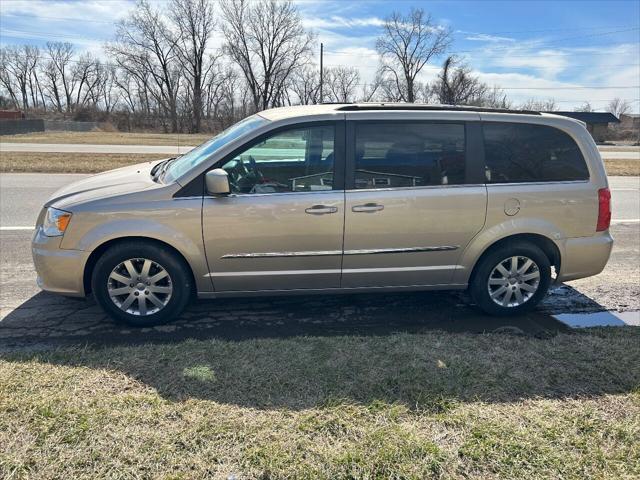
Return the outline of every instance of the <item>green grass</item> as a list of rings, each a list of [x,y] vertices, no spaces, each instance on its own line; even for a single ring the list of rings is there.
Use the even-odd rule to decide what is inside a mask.
[[[640,466],[640,329],[624,328],[561,334],[548,339],[499,334],[458,334],[439,332],[369,336],[296,337],[284,339],[215,340],[100,348],[78,347],[44,352],[0,355],[0,478],[228,478],[284,479],[423,478],[639,478]]]

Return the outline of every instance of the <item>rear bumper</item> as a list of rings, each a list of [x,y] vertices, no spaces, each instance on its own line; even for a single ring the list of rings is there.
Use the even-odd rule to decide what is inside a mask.
[[[557,281],[562,282],[597,275],[604,269],[609,258],[613,244],[613,239],[608,231],[589,237],[571,238],[564,241],[562,247],[562,258],[560,270]]]
[[[32,242],[32,254],[35,268],[38,276],[37,281],[39,287],[46,291],[70,296],[85,297],[83,281],[84,267],[90,252],[75,250],[65,250],[60,248],[62,237],[48,237],[43,234],[41,227],[37,227]]]

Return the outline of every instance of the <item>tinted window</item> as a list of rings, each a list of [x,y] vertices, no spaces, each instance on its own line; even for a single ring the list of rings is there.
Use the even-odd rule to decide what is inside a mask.
[[[221,166],[228,174],[232,192],[248,194],[253,193],[271,193],[305,191],[331,190],[333,182],[334,146],[334,126],[317,126],[280,132],[249,148]]]
[[[356,129],[355,187],[360,189],[462,184],[465,178],[465,137],[464,124],[397,123],[357,123]]]
[[[486,175],[488,183],[555,181],[585,180],[589,178],[588,170],[583,157],[577,145],[569,135],[555,128],[541,125],[497,123],[484,123],[483,128],[485,145]]]

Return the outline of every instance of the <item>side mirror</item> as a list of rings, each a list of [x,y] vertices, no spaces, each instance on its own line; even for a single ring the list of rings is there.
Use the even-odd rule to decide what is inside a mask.
[[[206,189],[208,194],[215,195],[226,195],[230,193],[230,187],[227,172],[221,168],[217,168],[207,172],[205,178]]]

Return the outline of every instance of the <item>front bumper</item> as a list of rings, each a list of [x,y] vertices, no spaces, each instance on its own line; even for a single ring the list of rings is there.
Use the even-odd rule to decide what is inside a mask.
[[[604,269],[609,258],[613,244],[613,239],[608,231],[589,237],[572,238],[564,240],[561,265],[557,281],[562,282],[593,276],[598,274]]]
[[[83,280],[84,274],[84,268],[90,252],[75,250],[67,250],[59,248],[63,237],[48,237],[42,232],[42,228],[38,225],[32,241],[32,254],[35,267],[38,276],[37,281],[39,287],[46,291],[61,294],[68,296],[85,297],[85,292]]]

